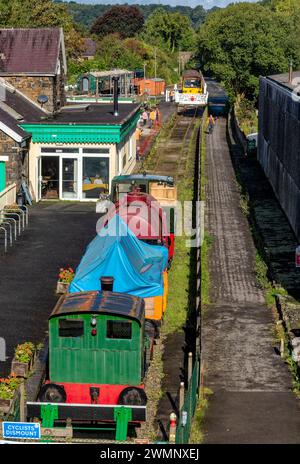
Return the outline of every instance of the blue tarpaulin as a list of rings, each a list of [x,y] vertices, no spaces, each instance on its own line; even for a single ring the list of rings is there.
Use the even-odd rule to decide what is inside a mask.
[[[166,247],[157,245],[150,245],[139,240],[128,227],[126,223],[116,214],[109,222],[105,230],[103,229],[88,246],[86,251],[76,271],[76,273],[69,290],[72,293],[82,291],[91,291],[100,289],[100,278],[103,276],[114,276],[114,291],[127,293],[144,298],[163,295],[163,271],[166,269],[168,260],[168,250]]]

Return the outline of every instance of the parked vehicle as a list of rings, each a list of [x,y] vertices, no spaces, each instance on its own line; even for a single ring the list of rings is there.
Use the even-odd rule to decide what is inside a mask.
[[[200,71],[192,70],[188,70],[183,73],[181,83],[181,88],[177,88],[175,92],[175,101],[178,105],[178,112],[184,111],[189,108],[199,107],[207,105],[208,99],[208,93],[206,84],[202,74]]]
[[[146,307],[145,316],[156,335],[167,305],[168,283],[167,267],[168,263],[168,249],[162,245],[151,245],[139,240],[122,218],[116,214],[108,221],[99,226],[98,234],[88,247],[77,269],[69,289],[71,293],[76,292],[100,290],[100,276],[112,276],[114,280],[113,289],[117,292],[125,293],[144,298]]]
[[[153,210],[161,211],[160,208],[164,211],[165,215],[162,215],[163,222],[164,236],[159,237],[159,233],[153,240],[149,237],[143,236],[137,231],[136,235],[141,239],[149,241],[160,243],[165,242],[169,250],[169,263],[171,263],[174,255],[175,239],[176,217],[177,191],[173,178],[169,176],[162,176],[143,173],[145,174],[139,174],[119,176],[114,177],[112,181],[111,194],[111,199],[116,205],[118,211],[121,204],[126,213],[126,204],[131,205],[138,201],[137,197],[132,195],[132,192],[137,190],[145,196],[139,196],[139,201],[143,202],[148,205],[148,214],[151,219],[151,201],[153,205]],[[159,209],[156,203],[159,202]],[[128,198],[124,201],[125,196]],[[131,221],[132,225],[135,222]],[[147,196],[149,194],[151,198]]]

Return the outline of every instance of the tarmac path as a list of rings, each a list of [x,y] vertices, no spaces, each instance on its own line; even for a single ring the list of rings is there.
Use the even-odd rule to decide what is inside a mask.
[[[5,338],[7,360],[0,363],[0,377],[9,374],[11,362],[16,344],[28,341],[38,343],[44,340],[48,326],[48,318],[53,309],[58,297],[55,292],[58,275],[60,267],[77,267],[87,245],[96,234],[96,226],[97,216],[95,212],[95,203],[43,202],[29,208],[29,226],[14,246],[6,255],[0,253],[0,337]]]
[[[212,286],[211,291],[211,305],[207,308],[203,317],[202,334],[202,353],[204,364],[205,385],[213,391],[203,426],[205,436],[204,443],[214,444],[221,443],[300,443],[300,403],[291,390],[291,375],[283,361],[274,351],[272,332],[273,324],[272,311],[265,305],[263,292],[257,287],[254,271],[255,249],[247,220],[240,207],[240,195],[231,159],[226,137],[226,120],[219,118],[213,133],[207,136],[207,150],[206,173],[207,180],[206,221],[207,229],[213,240],[209,261]]]

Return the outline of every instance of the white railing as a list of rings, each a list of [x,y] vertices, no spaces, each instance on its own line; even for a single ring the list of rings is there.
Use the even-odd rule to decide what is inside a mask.
[[[17,184],[13,183],[0,192],[0,211],[2,211],[4,207],[16,203],[16,185]]]

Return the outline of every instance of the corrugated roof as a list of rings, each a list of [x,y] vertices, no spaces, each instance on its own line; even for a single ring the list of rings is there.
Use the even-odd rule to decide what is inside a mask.
[[[64,295],[58,302],[49,318],[51,318],[70,314],[87,313],[99,313],[123,316],[129,318],[136,320],[141,323],[144,317],[144,302],[142,298],[136,297],[128,294],[113,292],[89,291],[91,292],[81,292]]]
[[[11,29],[0,29],[0,75],[25,73],[30,75],[35,74],[48,75],[56,75],[61,41],[61,32],[60,28],[39,28],[17,29],[13,28]]]
[[[130,74],[134,74],[134,72],[133,71],[118,69],[113,69],[115,70],[103,71],[98,71],[87,73],[97,78],[113,76],[118,76]]]

